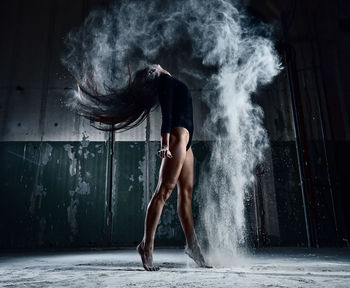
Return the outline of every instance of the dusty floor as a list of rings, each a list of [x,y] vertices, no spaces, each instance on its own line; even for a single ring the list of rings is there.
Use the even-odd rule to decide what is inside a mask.
[[[111,250],[74,252],[27,253],[23,254],[16,253],[0,254],[0,287],[157,287],[312,287],[350,287],[350,249],[277,249],[261,250],[253,255],[232,259],[222,267],[207,269],[197,267],[195,263],[184,255],[183,250],[159,249],[155,251],[154,256],[155,264],[161,266],[161,270],[157,272],[146,272],[141,266],[139,256],[134,249],[128,250]]]

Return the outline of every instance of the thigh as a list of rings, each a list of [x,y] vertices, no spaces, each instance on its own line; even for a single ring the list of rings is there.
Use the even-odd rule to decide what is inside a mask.
[[[159,174],[159,184],[165,184],[175,186],[177,182],[184,162],[186,157],[186,147],[179,141],[177,137],[170,133],[169,146],[170,151],[172,154],[173,158],[166,158],[168,157],[163,158],[161,164]]]
[[[180,196],[184,193],[190,193],[192,196],[193,185],[194,179],[194,158],[191,146],[187,151],[185,160],[180,173],[177,184],[178,192],[179,196]]]

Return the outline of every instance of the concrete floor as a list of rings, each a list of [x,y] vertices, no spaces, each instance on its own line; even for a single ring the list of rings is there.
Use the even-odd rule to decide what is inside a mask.
[[[251,287],[350,287],[350,249],[266,249],[234,259],[227,259],[224,265],[215,264],[217,268],[211,269],[200,268],[179,249],[157,249],[154,254],[155,265],[161,265],[161,270],[157,272],[148,272],[143,269],[138,255],[134,249],[126,250],[103,250],[68,252],[14,253],[0,254],[0,287]],[[211,258],[211,263],[215,263],[215,258]]]

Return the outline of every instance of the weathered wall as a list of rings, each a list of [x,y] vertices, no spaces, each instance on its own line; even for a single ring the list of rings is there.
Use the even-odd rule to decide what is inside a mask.
[[[157,184],[160,159],[156,154],[160,138],[160,108],[152,112],[148,120],[132,130],[122,133],[114,133],[114,145],[110,134],[99,131],[90,126],[88,121],[69,112],[62,104],[62,97],[66,90],[74,85],[59,59],[63,46],[63,37],[75,26],[79,25],[90,10],[109,1],[41,1],[27,2],[18,0],[2,4],[1,10],[5,41],[1,46],[1,60],[0,115],[2,119],[0,129],[1,150],[0,155],[3,164],[0,170],[1,194],[0,248],[60,247],[77,246],[132,245],[142,237],[144,215],[149,199]],[[185,242],[176,211],[176,189],[164,209],[157,233],[157,244],[181,245]],[[207,108],[200,100],[198,90],[194,89],[193,94],[195,130],[193,138],[194,155],[207,153],[203,144],[196,148],[197,143],[205,139],[200,125]]]
[[[300,124],[300,134],[301,154],[304,176],[305,199],[308,217],[310,241],[313,246],[344,246],[348,245],[350,222],[350,215],[345,203],[349,203],[348,185],[349,181],[345,171],[350,158],[349,152],[349,116],[348,112],[350,107],[349,94],[350,89],[347,69],[350,57],[350,31],[349,27],[350,7],[348,1],[316,1],[311,0],[303,2],[296,1],[294,16],[285,29],[287,33],[287,40],[290,45],[287,49],[287,56],[291,62],[289,72],[294,90],[296,105],[296,117]]]
[[[277,205],[280,215],[284,214],[293,224],[288,227],[281,227],[281,235],[290,235],[296,223],[294,219],[295,213],[300,216],[299,209],[295,210],[301,203],[304,208],[304,215],[309,245],[317,247],[332,246],[349,246],[350,216],[347,206],[349,202],[349,179],[346,175],[347,167],[350,159],[349,148],[350,129],[349,131],[350,86],[348,69],[350,56],[350,1],[321,1],[317,0],[299,1],[274,1],[249,1],[253,11],[265,18],[281,21],[282,25],[279,49],[284,60],[285,74],[289,88],[278,94],[277,101],[269,101],[262,104],[267,112],[266,105],[273,107],[282,104],[284,108],[277,109],[274,117],[265,117],[269,131],[275,128],[284,130],[286,123],[293,123],[297,142],[293,143],[281,136],[274,144],[273,155],[284,161],[274,161],[274,179],[278,198],[282,201]],[[289,93],[290,105],[282,102],[284,93]],[[285,121],[285,115],[291,115],[292,122]],[[278,137],[280,131],[274,131],[270,137]],[[297,174],[291,171],[300,173],[301,182],[297,183]],[[297,191],[303,196],[292,199]],[[293,157],[287,156],[288,146],[292,149],[290,153]],[[301,229],[295,229],[295,233],[300,233]],[[275,126],[271,122],[272,118],[276,121]],[[293,244],[289,240],[285,239],[288,243]]]
[[[108,1],[79,0],[25,1],[2,1],[0,7],[2,34],[5,41],[1,41],[0,98],[0,158],[2,162],[0,170],[0,248],[70,247],[120,245],[133,245],[142,238],[144,215],[147,203],[156,186],[160,162],[156,154],[159,145],[160,111],[155,111],[149,119],[133,130],[114,135],[114,144],[110,134],[95,130],[87,121],[68,112],[60,103],[60,98],[67,88],[73,85],[59,59],[63,46],[62,40],[69,30],[80,23],[91,9]],[[345,1],[318,4],[310,0],[297,5],[285,42],[279,49],[286,68],[271,85],[260,90],[254,98],[264,109],[266,126],[272,144],[266,156],[266,163],[257,169],[258,182],[247,202],[247,217],[251,244],[256,246],[277,245],[302,246],[313,245],[328,246],[341,245],[342,237],[349,238],[349,211],[346,207],[348,182],[345,169],[349,153],[349,84],[345,75],[349,57],[349,32],[340,25],[340,20],[348,17]],[[200,100],[201,90],[193,88],[195,131],[192,146],[195,158],[195,196],[200,166],[209,154],[211,139],[207,139],[201,127],[209,109]],[[176,189],[165,206],[157,233],[157,245],[184,245],[184,239],[176,212]],[[284,13],[290,8],[278,0],[263,4],[259,1],[250,1],[251,8],[266,20],[292,19]],[[198,203],[194,200],[194,217],[199,216]],[[282,39],[282,30],[276,33],[276,37]],[[313,26],[304,21],[314,20]],[[293,111],[293,98],[297,103]],[[293,51],[286,49],[286,42]]]

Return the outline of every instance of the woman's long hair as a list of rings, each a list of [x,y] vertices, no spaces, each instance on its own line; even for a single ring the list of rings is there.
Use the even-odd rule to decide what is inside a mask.
[[[78,91],[75,91],[73,97],[67,102],[67,106],[77,114],[93,121],[99,122],[105,124],[109,124],[105,127],[98,127],[90,123],[90,125],[99,130],[106,131],[114,131],[123,132],[139,125],[144,121],[151,111],[158,107],[159,103],[158,98],[158,81],[159,73],[150,65],[136,72],[132,80],[129,67],[129,83],[125,88],[116,89],[104,84],[104,88],[107,93],[103,94],[98,91],[96,83],[92,80],[85,80],[86,86],[82,85],[80,81],[73,75],[78,85]]]

